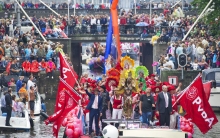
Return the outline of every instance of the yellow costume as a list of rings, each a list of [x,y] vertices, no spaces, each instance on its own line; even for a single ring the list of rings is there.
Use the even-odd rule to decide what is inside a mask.
[[[132,68],[134,67],[134,61],[129,57],[125,56],[127,57],[122,58],[121,62],[121,66],[122,66],[124,70],[121,71],[119,84],[116,90],[116,93],[120,95],[124,94],[123,95],[124,104],[123,109],[123,115],[127,118],[125,119],[129,119],[131,118],[133,113],[132,102],[132,93],[139,93],[138,82],[135,78],[135,72]]]

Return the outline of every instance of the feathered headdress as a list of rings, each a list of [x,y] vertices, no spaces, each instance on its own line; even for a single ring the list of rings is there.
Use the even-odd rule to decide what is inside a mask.
[[[114,76],[119,77],[120,76],[120,72],[116,69],[113,68],[107,71],[107,76]]]
[[[115,76],[111,76],[107,78],[105,85],[106,89],[108,92],[111,91],[111,86],[113,86],[117,87],[119,83],[119,78]]]
[[[146,78],[149,74],[148,69],[144,66],[139,66],[135,68],[135,74],[137,78],[140,74],[141,73],[143,73],[144,76],[142,77]]]
[[[122,58],[121,61],[121,67],[124,68],[128,68],[129,69],[134,67],[134,62],[135,64],[134,60],[127,56],[126,56]]]

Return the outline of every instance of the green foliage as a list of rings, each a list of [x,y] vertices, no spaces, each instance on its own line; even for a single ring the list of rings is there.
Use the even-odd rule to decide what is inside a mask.
[[[214,22],[215,18],[218,18],[220,14],[220,7],[219,9],[220,5],[220,0],[213,0],[210,6],[209,5],[209,9],[211,6],[213,10],[214,8],[214,11],[210,13],[207,17],[208,21],[212,22],[213,20]],[[209,2],[211,0],[194,0],[192,3],[192,4],[194,7],[198,7],[198,14],[201,13],[206,6]]]
[[[209,7],[210,8],[215,10],[213,11],[205,17],[202,20],[209,25],[211,29],[212,35],[217,36],[215,35],[220,35],[220,26],[219,28],[220,24],[220,0],[213,0]],[[192,4],[194,7],[198,7],[197,10],[198,10],[198,14],[200,14],[209,2],[211,0],[194,0],[192,3]],[[215,19],[218,19],[218,21],[215,21]]]

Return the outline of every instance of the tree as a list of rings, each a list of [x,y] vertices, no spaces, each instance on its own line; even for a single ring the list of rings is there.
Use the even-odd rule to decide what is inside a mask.
[[[208,14],[201,19],[202,20],[209,25],[210,25],[210,27],[212,35],[220,35],[220,0],[213,0],[210,6],[208,7],[214,10]],[[193,6],[197,8],[199,14],[200,14],[209,2],[211,0],[194,0],[192,3]]]

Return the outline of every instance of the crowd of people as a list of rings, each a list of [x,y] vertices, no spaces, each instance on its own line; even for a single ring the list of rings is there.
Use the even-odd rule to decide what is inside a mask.
[[[78,9],[87,9],[85,10],[92,9],[96,9],[94,10],[103,9],[108,9],[110,8],[110,4],[108,3],[94,3],[90,2],[80,3],[76,1],[76,4],[70,2],[69,7],[71,9],[75,8]],[[23,8],[28,9],[44,9],[47,7],[41,3],[40,2],[22,1],[21,4]],[[144,0],[142,1],[137,1],[136,4],[133,1],[131,1],[131,7],[128,7],[134,9],[136,5],[136,8],[139,9],[149,9],[150,4],[149,0],[148,2]],[[168,2],[170,1],[166,2],[152,2],[152,9],[162,9],[166,7],[170,7],[176,3],[172,1]],[[60,3],[52,2],[47,2],[45,3],[53,9],[67,9],[68,7],[68,3],[64,2],[58,2]],[[3,8],[8,9],[14,9],[15,7],[15,2],[7,3],[9,2],[4,2],[3,7]],[[187,10],[191,9],[191,5],[189,4],[188,4],[185,0],[184,5],[185,10]],[[119,5],[124,3],[119,2],[119,4],[118,8],[123,8],[123,5]]]
[[[168,40],[167,46],[167,50],[165,51],[163,55],[160,55],[158,62],[154,62],[153,66],[157,66],[157,74],[159,75],[161,70],[183,69],[178,65],[178,63],[177,59],[179,55],[183,53],[187,55],[187,65],[185,66],[185,70],[202,70],[212,68],[218,68],[220,65],[220,48],[219,50],[220,42],[220,38],[218,37],[216,38],[212,36],[209,26],[204,23],[201,22],[196,25],[189,35],[188,40],[187,38],[184,42],[182,40],[184,36],[188,31],[192,24],[195,19],[195,17],[190,17],[179,21],[181,26],[183,27],[176,30],[174,27],[173,31],[169,27],[168,32],[164,29],[163,28],[160,36],[157,42]],[[172,33],[172,36],[168,35]]]
[[[177,127],[175,119],[176,115],[178,111],[177,104],[173,108],[172,106],[175,102],[175,95],[181,91],[182,83],[179,83],[177,88],[167,82],[161,82],[155,74],[152,74],[145,78],[146,82],[144,81],[146,84],[139,83],[138,87],[139,87],[140,92],[136,93],[132,92],[131,98],[132,102],[132,109],[130,119],[141,119],[142,125],[141,127],[156,126],[167,126],[174,129]],[[75,88],[78,92],[82,94],[82,105],[85,109],[84,112],[85,114],[89,112],[89,119],[87,120],[89,123],[89,135],[92,135],[92,131],[94,131],[95,135],[98,136],[100,135],[100,131],[108,124],[101,119],[121,119],[126,118],[126,113],[125,108],[127,103],[125,99],[127,93],[119,94],[118,86],[114,85],[108,86],[108,76],[104,75],[97,81],[94,80],[88,77],[89,76],[86,72],[80,79],[80,85]],[[119,123],[112,123],[112,125],[119,127]],[[166,95],[168,99],[164,99],[164,95]],[[141,79],[138,76],[137,80]],[[97,118],[100,116],[100,119]],[[174,118],[171,117],[174,116]]]

